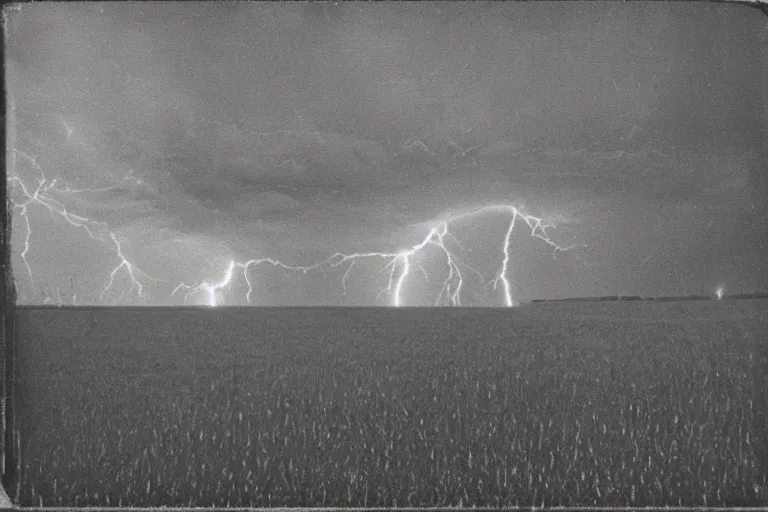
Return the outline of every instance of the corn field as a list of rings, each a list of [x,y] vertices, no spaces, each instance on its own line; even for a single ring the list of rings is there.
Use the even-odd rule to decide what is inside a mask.
[[[557,304],[506,310],[239,310],[212,316],[112,310],[83,338],[75,327],[56,327],[66,315],[32,310],[20,312],[20,413],[23,433],[22,506],[499,506],[520,505],[553,506],[755,506],[768,503],[765,460],[765,393],[767,349],[760,338],[768,323],[759,300],[736,303],[662,304]]]

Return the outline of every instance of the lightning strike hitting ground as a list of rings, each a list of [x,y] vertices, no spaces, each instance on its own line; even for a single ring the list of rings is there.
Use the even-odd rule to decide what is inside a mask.
[[[496,204],[482,206],[446,216],[446,218],[426,224],[428,231],[419,243],[394,252],[373,252],[335,253],[323,260],[308,265],[290,265],[274,258],[263,258],[229,262],[218,282],[203,280],[197,285],[178,284],[169,295],[173,296],[182,291],[185,305],[195,294],[204,294],[206,305],[213,306],[226,303],[225,292],[233,283],[239,269],[247,286],[246,301],[250,305],[254,292],[251,274],[255,268],[265,265],[303,274],[347,267],[341,279],[343,295],[347,294],[347,280],[358,262],[377,259],[384,261],[380,271],[389,271],[386,284],[375,297],[377,301],[386,295],[386,303],[393,306],[403,306],[406,302],[404,288],[418,267],[427,283],[432,283],[421,260],[430,256],[430,266],[440,265],[445,276],[433,304],[437,306],[462,306],[462,290],[468,272],[495,290],[501,284],[504,306],[515,306],[509,275],[511,263],[510,244],[518,219],[522,219],[530,230],[530,236],[542,241],[553,249],[553,258],[560,251],[567,251],[575,246],[560,247],[549,236],[546,229],[556,227],[544,222],[542,218],[524,213],[517,206],[509,204]],[[35,158],[21,151],[13,150],[14,155],[23,158],[39,176],[34,191],[17,175],[9,176],[14,191],[23,199],[13,207],[23,219],[26,227],[20,255],[33,284],[33,271],[28,258],[31,248],[32,225],[29,218],[29,209],[33,204],[47,209],[53,217],[63,217],[70,226],[83,230],[96,242],[110,246],[119,262],[109,273],[107,283],[99,295],[99,303],[103,304],[107,294],[114,286],[117,275],[122,271],[130,281],[129,289],[121,293],[115,302],[120,303],[129,292],[140,298],[144,297],[144,281],[167,282],[150,276],[125,257],[119,238],[106,223],[70,213],[63,203],[52,196],[62,197],[91,192],[102,192],[116,189],[129,180],[139,185],[141,181],[129,173],[116,186],[90,189],[73,189],[59,178],[48,179]],[[507,227],[497,246],[490,249],[499,255],[501,262],[494,278],[487,282],[482,274],[460,259],[448,246],[447,237],[461,246],[461,242],[448,230],[452,225],[490,213],[509,216]],[[428,247],[437,249],[441,256],[437,261],[426,253]],[[57,300],[46,297],[45,302],[63,302],[57,288]]]
[[[181,290],[186,290],[185,301],[195,293],[204,292],[208,295],[208,305],[218,305],[216,292],[224,289],[232,283],[236,267],[241,269],[248,288],[246,299],[249,304],[254,290],[248,273],[251,268],[266,264],[292,271],[297,271],[305,274],[313,270],[321,270],[325,267],[337,268],[345,264],[350,263],[341,280],[343,289],[346,294],[346,281],[357,260],[376,258],[386,260],[382,270],[390,270],[387,285],[377,294],[377,299],[386,294],[389,298],[388,304],[401,307],[404,303],[403,287],[412,270],[411,266],[415,261],[428,281],[427,274],[420,262],[414,260],[426,246],[438,247],[444,255],[447,272],[434,305],[461,306],[461,290],[464,283],[462,268],[484,279],[482,274],[459,259],[446,245],[445,238],[450,235],[449,224],[485,213],[509,214],[510,218],[507,229],[498,249],[503,258],[496,276],[492,282],[495,290],[498,283],[502,284],[504,295],[504,305],[510,307],[515,305],[508,276],[510,261],[509,247],[517,220],[522,219],[531,230],[530,235],[541,240],[553,248],[553,257],[560,251],[568,251],[577,245],[562,247],[552,241],[546,230],[556,226],[544,223],[541,218],[523,213],[515,205],[489,205],[453,215],[431,227],[423,240],[407,249],[394,252],[379,252],[335,253],[327,258],[311,265],[293,266],[271,258],[254,259],[243,262],[231,261],[224,274],[224,279],[214,286],[205,281],[196,286],[181,284],[174,290],[174,294]]]

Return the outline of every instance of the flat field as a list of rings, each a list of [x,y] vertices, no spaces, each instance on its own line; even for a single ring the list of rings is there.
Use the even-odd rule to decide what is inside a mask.
[[[768,503],[768,339],[768,300],[691,302],[596,302],[535,304],[512,309],[273,308],[159,309],[18,309],[19,398],[23,461],[20,500],[23,506],[246,506],[637,505],[764,505]]]

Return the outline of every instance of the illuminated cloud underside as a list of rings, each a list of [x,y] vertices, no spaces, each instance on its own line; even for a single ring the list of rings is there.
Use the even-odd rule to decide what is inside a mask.
[[[380,260],[388,275],[384,282],[377,274],[373,280],[378,289],[377,303],[403,307],[409,304],[404,288],[411,279],[417,279],[417,271],[429,283],[429,274],[424,266],[441,269],[440,290],[431,302],[434,306],[462,306],[462,289],[468,276],[503,293],[503,306],[516,306],[509,275],[513,263],[510,251],[511,236],[521,220],[530,231],[530,236],[551,247],[555,257],[557,252],[570,250],[574,245],[564,247],[555,243],[547,233],[547,229],[556,227],[540,218],[525,213],[513,204],[491,204],[448,215],[444,218],[423,223],[427,232],[418,244],[403,243],[404,249],[391,252],[373,252],[335,253],[322,260],[302,265],[289,264],[274,258],[251,259],[246,261],[230,260],[217,279],[202,275],[196,284],[177,283],[167,299],[182,296],[185,303],[200,303],[201,298],[209,306],[224,305],[233,300],[230,289],[239,278],[247,284],[246,300],[249,305],[258,290],[253,288],[252,273],[258,266],[267,265],[302,275],[334,269],[345,269],[340,284],[345,295],[349,276],[363,260]],[[33,229],[29,216],[31,206],[43,208],[53,216],[61,217],[75,229],[83,230],[95,242],[110,247],[116,262],[109,272],[106,284],[99,294],[99,304],[105,304],[106,294],[113,294],[117,277],[122,274],[130,285],[108,304],[119,304],[129,295],[145,299],[146,281],[164,281],[139,268],[125,256],[120,238],[108,223],[78,215],[67,209],[64,199],[90,192],[106,192],[129,183],[141,184],[140,180],[129,174],[114,187],[87,189],[74,189],[60,179],[48,177],[34,157],[22,151],[13,150],[15,160],[25,160],[38,175],[34,186],[30,186],[31,177],[9,176],[14,212],[24,220],[25,233],[15,235],[15,247],[21,246],[20,254],[31,284],[36,280],[28,258],[32,249],[30,240]],[[449,230],[458,221],[481,221],[486,213],[509,218],[506,229],[493,251],[498,254],[499,261],[495,276],[489,280],[453,252],[447,243],[448,237],[456,240]],[[46,297],[45,302],[63,304],[61,293],[57,288],[55,297]],[[436,249],[436,255],[427,255],[427,249]],[[71,300],[75,304],[78,300],[74,295]]]

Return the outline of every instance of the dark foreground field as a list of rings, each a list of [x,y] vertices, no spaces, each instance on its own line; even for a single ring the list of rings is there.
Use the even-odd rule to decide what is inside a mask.
[[[767,300],[679,303],[565,303],[532,305],[510,310],[400,309],[104,309],[95,311],[22,309],[18,313],[20,415],[23,459],[21,505],[136,506],[177,505],[301,506],[580,505],[766,505],[766,397],[768,393]]]

